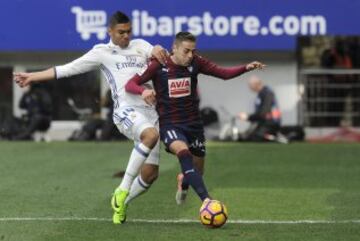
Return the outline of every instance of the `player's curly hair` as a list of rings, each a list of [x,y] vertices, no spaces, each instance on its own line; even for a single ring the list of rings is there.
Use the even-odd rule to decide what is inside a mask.
[[[117,11],[110,17],[109,22],[109,27],[113,27],[118,24],[120,24],[129,23],[130,21],[129,17],[125,14],[123,12]]]

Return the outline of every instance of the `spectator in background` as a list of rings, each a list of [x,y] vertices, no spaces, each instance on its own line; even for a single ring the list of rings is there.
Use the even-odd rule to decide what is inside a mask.
[[[360,68],[360,36],[351,36],[349,40],[349,51],[351,56],[353,67],[353,68],[358,69]],[[360,75],[354,75],[353,78],[354,88],[351,88],[351,93],[353,100],[353,105],[352,109],[357,111],[357,113],[359,113],[360,107],[360,85],[359,87],[360,79]],[[352,121],[352,125],[355,126],[360,126],[360,116],[353,116]]]
[[[243,112],[239,112],[238,116],[240,120],[247,121],[251,121],[251,126],[241,138],[240,136],[240,140],[249,141],[276,141],[284,143],[288,143],[287,142],[286,138],[280,134],[281,115],[274,92],[267,86],[265,86],[258,76],[251,76],[249,82],[249,88],[256,93],[257,93],[257,97],[255,103],[255,113],[250,114]]]
[[[345,110],[346,98],[349,97],[354,96],[353,91],[352,85],[357,82],[352,75],[339,74],[337,75],[330,74],[326,76],[326,82],[330,88],[325,89],[325,97],[329,99],[335,99],[337,100],[327,104],[326,109],[331,115],[327,121],[327,124],[331,126],[339,126],[344,123],[346,111]],[[345,39],[341,38],[335,38],[333,45],[330,49],[325,49],[321,57],[321,65],[323,68],[336,69],[353,69],[353,61],[352,57],[350,53],[350,44]],[[347,123],[347,125],[351,125],[351,123]],[[336,86],[339,88],[332,88]]]
[[[50,126],[52,118],[52,101],[50,95],[46,89],[43,84],[32,84],[30,88],[21,98],[19,105],[20,108],[26,110],[26,114],[23,119],[24,121],[23,126],[25,127],[19,133],[15,134],[12,138],[14,140],[32,140],[34,132],[39,131],[47,131]]]
[[[353,68],[360,68],[360,37],[358,36],[353,36],[348,38],[349,53],[351,57],[352,65]]]
[[[91,116],[91,118],[87,119],[85,123],[80,130],[75,130],[69,139],[71,141],[84,141],[99,140],[103,141],[118,140],[123,140],[127,138],[118,131],[116,126],[113,121],[113,102],[110,89],[106,93],[105,97],[101,101],[101,106],[107,109],[106,119],[101,118],[99,113]],[[97,135],[98,130],[100,133],[100,135]]]
[[[350,47],[345,40],[340,39],[336,39],[333,47],[329,49],[324,50],[324,51],[321,57],[321,63],[322,67],[328,68],[332,68],[351,69],[353,65],[350,53],[349,48]]]

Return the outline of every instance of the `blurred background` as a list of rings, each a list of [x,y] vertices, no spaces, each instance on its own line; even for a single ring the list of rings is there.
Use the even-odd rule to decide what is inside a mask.
[[[360,39],[359,16],[360,2],[353,0],[311,1],[255,0],[189,1],[134,0],[130,1],[68,0],[62,1],[28,0],[1,0],[0,5],[0,120],[4,140],[12,127],[7,124],[23,118],[27,110],[20,105],[22,97],[27,90],[18,88],[12,80],[12,72],[35,71],[66,63],[82,55],[95,44],[108,42],[107,29],[107,18],[117,10],[124,11],[133,21],[133,38],[143,38],[153,44],[159,44],[170,50],[173,37],[178,31],[190,31],[198,37],[198,49],[200,54],[209,58],[220,65],[227,66],[242,64],[257,60],[267,64],[266,70],[254,73],[275,92],[281,114],[281,124],[283,132],[289,139],[316,141],[360,141],[357,129],[360,125]],[[41,86],[49,95],[48,107],[52,122],[43,128],[41,139],[46,140],[106,139],[97,129],[100,120],[105,121],[111,107],[106,98],[108,89],[101,73],[96,71],[84,75],[53,81]],[[199,78],[199,91],[203,113],[210,127],[207,131],[209,139],[237,140],[237,134],[246,131],[250,124],[236,117],[239,112],[253,112],[256,95],[247,87],[250,73],[226,82],[203,74]],[[84,126],[90,122],[90,130],[96,131],[84,137]],[[107,139],[123,139],[112,136]]]

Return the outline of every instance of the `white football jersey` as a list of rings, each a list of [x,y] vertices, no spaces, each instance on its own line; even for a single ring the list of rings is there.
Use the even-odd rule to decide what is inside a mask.
[[[98,69],[100,69],[104,75],[111,90],[112,96],[114,103],[114,117],[116,117],[121,108],[130,106],[150,108],[145,102],[140,95],[134,95],[126,92],[124,87],[128,80],[138,73],[142,72],[146,69],[148,60],[151,56],[153,46],[145,40],[139,39],[130,40],[129,46],[123,49],[116,45],[111,41],[107,44],[99,44],[94,46],[91,50],[81,57],[65,65],[55,67],[56,79],[72,76]],[[119,122],[118,118],[114,118],[115,123]]]

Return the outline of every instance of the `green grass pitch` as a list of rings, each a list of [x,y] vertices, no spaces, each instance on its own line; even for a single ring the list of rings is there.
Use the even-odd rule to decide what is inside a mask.
[[[125,168],[132,144],[128,142],[106,143],[67,143],[63,142],[43,143],[17,142],[0,142],[0,241],[22,241],[113,240],[162,240],[166,241],[201,240],[207,241],[222,240],[272,240],[280,241],[337,240],[356,241],[360,240],[360,144],[316,144],[296,143],[288,145],[261,144],[219,143],[210,142],[207,146],[208,154],[206,164],[205,181],[212,196],[224,202],[228,206],[230,222],[220,229],[207,229],[198,222],[198,210],[201,204],[192,190],[185,205],[177,206],[174,199],[176,184],[176,175],[180,169],[176,159],[163,151],[161,155],[160,176],[149,192],[135,200],[130,205],[128,212],[128,222],[124,225],[116,226],[111,223],[110,197],[113,190],[121,180],[112,178],[113,173]]]

